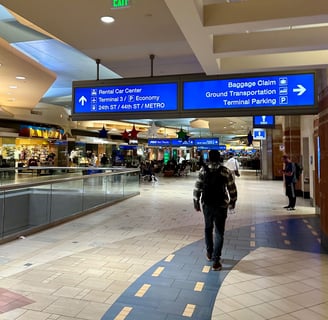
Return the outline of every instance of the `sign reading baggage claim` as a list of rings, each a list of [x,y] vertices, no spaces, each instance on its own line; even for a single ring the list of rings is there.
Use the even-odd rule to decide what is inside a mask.
[[[75,113],[131,113],[148,111],[146,112],[169,111],[177,111],[178,107],[178,83],[155,83],[153,84],[136,84],[115,86],[85,87],[78,87],[74,88],[74,99]]]
[[[216,109],[232,109],[268,107],[315,106],[315,99],[314,74],[296,74],[294,75],[277,75],[243,78],[216,80],[192,81],[185,81],[183,85],[183,106],[184,110]]]
[[[113,119],[141,119],[201,117],[233,116],[299,114],[316,114],[318,110],[316,96],[315,81],[316,75],[314,71],[306,73],[258,75],[248,75],[243,78],[233,77],[229,78],[197,74],[123,79],[73,81],[73,101],[72,120],[101,120],[107,117]]]

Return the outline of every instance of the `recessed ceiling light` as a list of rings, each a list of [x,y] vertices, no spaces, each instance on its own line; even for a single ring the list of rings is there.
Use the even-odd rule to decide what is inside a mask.
[[[27,78],[23,76],[16,76],[16,79],[19,80],[24,80]]]
[[[104,16],[100,18],[103,23],[108,23],[106,24],[112,23],[116,20],[112,17],[108,16]]]
[[[12,85],[8,87],[11,89],[16,89],[18,87],[16,85]]]

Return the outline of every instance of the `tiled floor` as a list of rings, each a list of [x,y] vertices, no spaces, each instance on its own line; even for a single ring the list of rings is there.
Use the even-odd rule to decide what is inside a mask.
[[[320,247],[319,217],[315,213],[308,200],[297,198],[297,210],[291,213],[282,208],[287,203],[281,181],[264,181],[253,175],[245,172],[237,181],[239,196],[236,214],[228,216],[223,257],[223,270],[219,272],[212,271],[210,262],[205,259],[202,215],[194,211],[192,204],[192,190],[196,175],[177,178],[161,178],[157,184],[141,183],[141,195],[58,227],[30,236],[0,246],[0,320],[101,320],[143,320],[212,319],[227,320],[240,319],[311,320],[328,319],[328,256]]]

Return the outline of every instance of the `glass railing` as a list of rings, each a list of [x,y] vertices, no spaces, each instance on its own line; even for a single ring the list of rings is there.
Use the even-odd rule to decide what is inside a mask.
[[[72,172],[66,172],[61,168],[62,173],[44,177],[39,176],[32,178],[26,179],[18,177],[16,172],[12,178],[6,177],[6,184],[2,179],[2,184],[0,187],[0,240],[8,240],[47,228],[59,223],[64,222],[90,212],[139,194],[139,170],[104,168],[91,172],[86,172],[85,168],[81,168]]]

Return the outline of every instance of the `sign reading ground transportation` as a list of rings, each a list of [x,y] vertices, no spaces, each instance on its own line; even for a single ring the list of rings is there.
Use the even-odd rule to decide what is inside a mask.
[[[127,113],[143,112],[172,111],[176,111],[178,108],[178,82],[172,83],[133,84],[125,85],[120,85],[84,87],[74,87],[74,99],[75,113]]]
[[[185,81],[183,84],[183,110],[222,109],[262,108],[271,107],[277,107],[314,106],[316,102],[315,99],[315,74],[275,75],[241,78],[221,79],[194,81]]]
[[[73,101],[72,120],[131,119],[181,118],[202,117],[265,115],[300,114],[314,114],[318,113],[316,86],[316,72],[309,72],[287,74],[281,73],[269,74],[250,74],[243,76],[207,76],[203,74],[193,74],[137,78],[73,81],[72,85]]]

